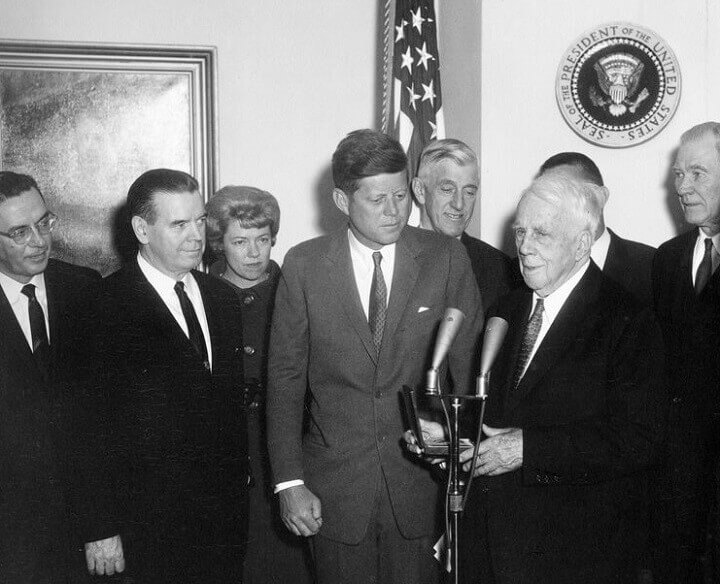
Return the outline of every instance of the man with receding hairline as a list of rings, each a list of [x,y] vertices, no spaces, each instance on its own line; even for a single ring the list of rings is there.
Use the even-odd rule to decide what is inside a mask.
[[[528,288],[513,291],[498,302],[497,314],[508,320],[508,332],[490,377],[484,440],[480,443],[475,474],[480,478],[471,496],[478,501],[463,521],[479,524],[474,539],[461,539],[461,573],[463,582],[505,584],[605,584],[609,582],[636,583],[637,556],[633,539],[639,531],[633,506],[642,490],[643,474],[658,454],[663,416],[662,353],[658,327],[650,311],[600,271],[589,256],[601,209],[589,185],[550,174],[537,178],[521,195],[513,227],[522,275]],[[460,454],[468,470],[473,451]]]
[[[65,509],[66,502],[64,462],[68,445],[64,439],[64,419],[58,413],[72,414],[64,400],[68,394],[65,365],[78,354],[72,338],[76,316],[82,309],[83,290],[101,278],[97,272],[50,258],[52,247],[52,231],[59,219],[49,210],[37,183],[31,176],[3,170],[0,174],[0,466],[0,581],[6,584],[66,583],[70,545],[69,518]]]
[[[454,139],[432,140],[421,153],[417,175],[412,182],[413,191],[420,210],[420,227],[438,232],[459,239],[464,246],[470,259],[485,310],[490,310],[501,296],[508,292],[514,285],[516,271],[510,258],[482,240],[472,237],[465,231],[473,214],[476,202],[480,198],[478,161],[475,152],[462,141]]]
[[[654,510],[657,521],[656,582],[702,582],[705,571],[714,572],[714,582],[720,577],[717,554],[706,549],[708,523],[713,506],[717,515],[718,478],[720,450],[720,269],[720,123],[706,122],[693,127],[683,134],[673,167],[677,196],[690,230],[662,244],[658,249],[653,266],[653,288],[656,311],[662,327],[666,350],[666,369],[671,397],[667,447],[667,463],[657,477],[657,493]],[[717,524],[711,530],[715,547],[719,545]]]
[[[247,471],[245,414],[243,409],[242,330],[239,301],[230,288],[194,268],[201,262],[205,241],[206,208],[196,180],[185,172],[158,168],[142,174],[128,190],[127,207],[139,249],[135,259],[103,281],[89,315],[84,343],[89,352],[83,378],[89,406],[87,444],[97,450],[89,455],[80,486],[86,490],[77,512],[83,519],[87,563],[91,574],[108,575],[126,570],[139,583],[198,584],[241,581],[244,550]]]

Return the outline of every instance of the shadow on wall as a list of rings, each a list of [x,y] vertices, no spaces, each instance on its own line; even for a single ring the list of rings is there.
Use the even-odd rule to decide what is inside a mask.
[[[315,194],[317,214],[317,228],[321,234],[326,234],[338,229],[346,223],[346,217],[335,205],[332,195],[334,184],[331,167],[329,163],[321,172],[318,177],[315,184]]]
[[[678,148],[676,148],[670,152],[668,157],[667,172],[663,186],[666,193],[665,200],[676,234],[680,234],[688,229],[688,225],[685,221],[683,212],[678,200],[674,180],[673,165],[677,154]]]
[[[131,226],[130,218],[127,205],[123,204],[117,208],[112,218],[112,243],[115,250],[122,265],[132,261],[137,254],[138,248],[138,244]]]

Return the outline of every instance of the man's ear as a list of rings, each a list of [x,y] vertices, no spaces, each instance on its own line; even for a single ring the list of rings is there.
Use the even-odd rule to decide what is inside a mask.
[[[348,196],[342,189],[336,188],[333,191],[333,199],[336,206],[343,214],[349,216],[349,201]]]
[[[579,260],[584,257],[590,255],[591,247],[594,241],[594,237],[592,233],[588,230],[583,230],[580,234],[578,239],[578,243],[576,253],[576,260]]]
[[[137,239],[141,244],[148,244],[147,224],[148,225],[147,221],[143,218],[136,215],[131,218],[131,222],[132,228]]]
[[[411,185],[413,193],[418,204],[424,206],[425,204],[425,189],[424,184],[420,178],[416,177],[412,179]]]

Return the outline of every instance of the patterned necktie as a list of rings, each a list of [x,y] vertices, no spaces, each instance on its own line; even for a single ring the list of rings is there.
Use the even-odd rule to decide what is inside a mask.
[[[704,240],[705,250],[702,261],[701,261],[697,270],[695,284],[695,291],[698,296],[701,293],[705,286],[712,272],[712,255],[713,247],[711,238],[707,238]]]
[[[526,326],[523,337],[513,379],[513,389],[517,388],[519,384],[529,360],[536,341],[542,326],[543,302],[543,298],[538,298],[535,308]]]
[[[189,338],[199,356],[201,357],[204,363],[208,366],[208,357],[207,350],[203,333],[195,311],[193,305],[184,289],[184,283],[181,281],[177,281],[174,288],[180,301],[181,308],[187,324],[189,333]]]
[[[376,350],[379,353],[383,335],[387,309],[387,290],[381,266],[382,256],[381,252],[374,252],[372,255],[374,263],[373,281],[371,287],[369,309],[369,323],[371,332]]]
[[[32,284],[26,284],[20,292],[28,298],[28,307],[33,353],[38,363],[47,371],[49,363],[49,343],[46,326],[44,313],[42,307],[38,301],[35,294],[35,286]]]

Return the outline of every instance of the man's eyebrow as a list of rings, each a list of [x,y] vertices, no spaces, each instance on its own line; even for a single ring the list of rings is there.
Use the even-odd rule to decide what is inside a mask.
[[[18,229],[26,228],[30,228],[32,226],[29,224],[22,224],[18,225],[9,227],[7,231],[10,232],[14,231]],[[35,222],[36,223],[37,223],[48,217],[49,214],[50,216],[50,211],[47,211],[42,217]]]

